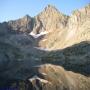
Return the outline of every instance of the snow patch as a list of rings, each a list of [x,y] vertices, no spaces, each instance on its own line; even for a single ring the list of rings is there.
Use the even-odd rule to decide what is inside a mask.
[[[34,48],[45,51],[51,51],[49,49],[40,47],[34,47]]]
[[[37,76],[34,76],[28,80],[32,82],[36,79],[37,79],[44,83],[49,83],[49,81],[42,79]]]
[[[42,33],[36,34],[32,32],[28,34],[32,36],[35,38],[37,38],[50,32],[44,31],[40,32]]]
[[[47,74],[46,73],[42,73],[42,75],[46,76]]]

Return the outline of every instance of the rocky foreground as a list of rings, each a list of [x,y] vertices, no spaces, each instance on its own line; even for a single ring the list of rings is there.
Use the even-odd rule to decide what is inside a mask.
[[[35,66],[30,69],[30,71],[33,71],[30,74],[30,75],[27,79],[22,81],[12,82],[12,86],[11,84],[12,87],[17,87],[17,89],[22,90],[90,90],[90,78],[89,78],[77,73],[73,73],[72,71],[67,71],[63,68],[60,66],[58,66],[50,64],[45,64],[43,65]],[[18,86],[18,87],[16,86],[17,84]]]
[[[29,17],[31,16],[27,15],[22,18],[16,20],[12,20],[7,22],[0,23],[0,89],[4,89],[6,88],[20,90],[90,90],[90,4],[85,7],[79,10],[74,11],[72,15],[70,16],[65,15],[58,11],[54,6],[48,5],[41,13],[34,17]]]

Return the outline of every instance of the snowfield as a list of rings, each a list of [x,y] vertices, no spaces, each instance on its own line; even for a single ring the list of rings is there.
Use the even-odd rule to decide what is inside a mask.
[[[35,38],[37,38],[50,32],[44,31],[40,32],[42,33],[36,34],[32,32],[28,34],[32,36]]]

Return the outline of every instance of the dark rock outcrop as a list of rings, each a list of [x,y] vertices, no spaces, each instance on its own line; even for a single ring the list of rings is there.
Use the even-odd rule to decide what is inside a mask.
[[[67,71],[63,68],[59,66],[48,64],[44,64],[46,65],[41,65],[33,67],[32,68],[32,76],[27,78],[25,81],[18,82],[23,84],[20,85],[20,83],[18,87],[21,88],[23,89],[21,90],[89,90],[90,88],[90,78],[88,78],[80,74],[71,72],[72,71]]]

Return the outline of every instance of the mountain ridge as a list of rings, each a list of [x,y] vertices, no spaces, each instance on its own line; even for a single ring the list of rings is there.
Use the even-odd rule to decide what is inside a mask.
[[[27,34],[32,36],[33,38],[36,37],[37,44],[36,47],[38,46],[44,48],[53,50],[56,49],[64,48],[68,46],[72,45],[76,43],[78,43],[87,39],[88,40],[90,38],[89,35],[88,36],[89,32],[90,16],[89,17],[90,13],[90,4],[88,5],[84,8],[74,11],[72,15],[70,16],[65,15],[59,12],[55,7],[56,6],[49,5],[40,13],[36,16],[34,17],[30,17],[29,15],[25,15],[25,16],[21,18],[16,20],[12,20],[7,22],[6,23],[7,28],[6,29],[17,31],[17,32],[26,34],[27,36]],[[60,43],[62,43],[62,45],[61,45],[57,46],[59,45],[56,45]],[[57,43],[57,44],[53,42],[56,41]],[[88,30],[88,31],[88,35],[86,31]],[[44,38],[39,38],[39,37],[43,37]],[[79,32],[76,31],[79,30]],[[57,35],[57,36],[54,35],[58,34]],[[74,41],[75,39],[75,43]]]

